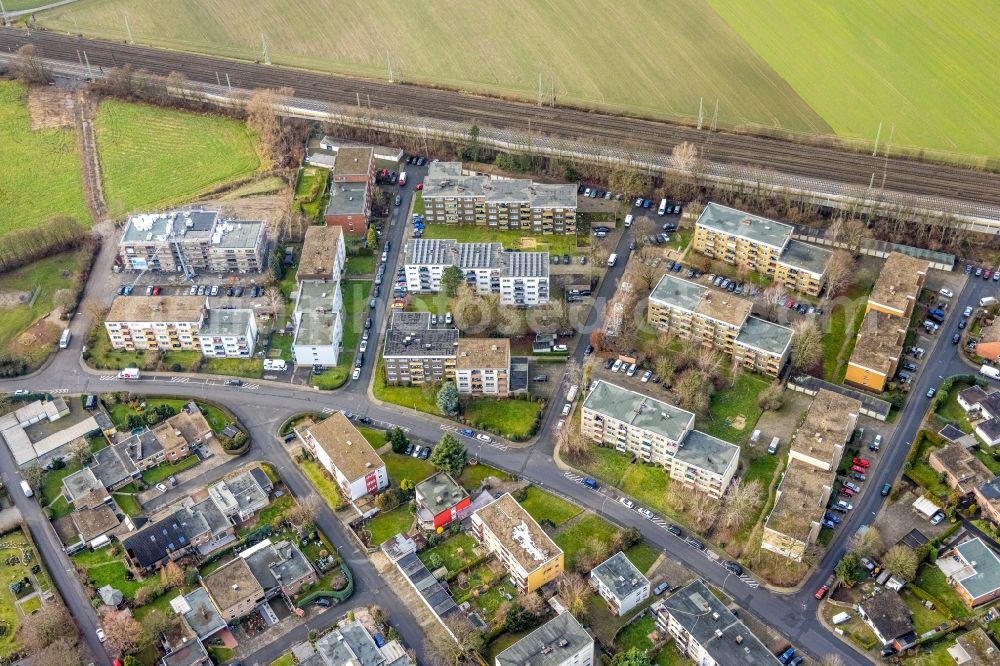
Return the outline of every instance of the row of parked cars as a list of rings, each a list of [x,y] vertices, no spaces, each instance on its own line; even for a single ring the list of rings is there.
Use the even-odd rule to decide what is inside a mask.
[[[224,295],[230,297],[240,297],[247,296],[255,298],[264,294],[263,286],[252,285],[248,287],[241,285],[235,285],[224,287],[217,285],[191,285],[188,290],[188,296],[215,296]],[[144,291],[145,296],[159,296],[162,292],[162,287],[158,285],[147,285]],[[117,291],[118,295],[130,295],[134,293],[133,285],[121,285]]]
[[[971,264],[966,264],[965,269],[965,274],[972,274],[985,280],[992,279],[996,282],[1000,282],[1000,268],[980,267],[982,266],[976,267]]]

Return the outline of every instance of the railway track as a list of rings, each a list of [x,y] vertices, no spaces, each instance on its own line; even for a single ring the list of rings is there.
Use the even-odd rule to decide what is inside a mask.
[[[36,44],[44,57],[80,63],[84,51],[91,67],[105,69],[128,64],[162,76],[176,70],[192,81],[213,84],[226,81],[239,88],[288,87],[298,96],[343,105],[360,104],[378,109],[463,123],[514,130],[535,135],[592,141],[595,146],[631,146],[668,154],[677,143],[689,141],[701,147],[707,160],[726,164],[751,166],[785,174],[828,180],[861,188],[874,187],[915,196],[929,196],[969,204],[992,207],[1000,205],[1000,175],[906,159],[878,157],[837,149],[803,145],[769,138],[699,130],[680,125],[594,113],[576,109],[544,107],[404,84],[391,84],[213,57],[74,37],[53,33],[0,27],[0,50],[13,51],[26,43]]]

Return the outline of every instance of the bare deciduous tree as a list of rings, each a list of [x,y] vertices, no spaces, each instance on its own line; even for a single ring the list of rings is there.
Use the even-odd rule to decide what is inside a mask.
[[[53,601],[43,605],[40,610],[24,618],[18,633],[21,642],[29,653],[36,653],[61,638],[74,638],[78,635],[76,625],[65,606],[57,601]]]
[[[11,72],[17,80],[26,85],[45,85],[51,80],[51,72],[42,59],[40,52],[37,46],[33,44],[26,44],[17,50],[16,57],[11,60],[10,65]]]
[[[758,404],[761,409],[765,411],[779,411],[783,405],[783,399],[784,389],[780,381],[776,381],[770,385],[758,395]]]
[[[61,637],[37,652],[31,653],[31,666],[82,666],[91,661],[88,654],[81,645],[76,644],[75,639]]]
[[[716,500],[709,497],[701,493],[696,493],[697,497],[694,498],[691,507],[691,515],[699,529],[704,530],[713,524],[719,515],[720,509],[720,503]]]
[[[69,314],[74,308],[76,304],[76,298],[72,290],[65,288],[54,291],[52,298],[53,306],[55,310],[62,314]]]
[[[292,133],[282,117],[282,110],[287,104],[287,100],[295,94],[289,87],[277,90],[269,89],[258,89],[253,92],[246,106],[246,123],[257,135],[265,161],[274,166],[282,166],[291,154]]]
[[[873,526],[868,526],[868,529],[858,532],[852,537],[849,550],[861,557],[871,557],[883,550],[883,543],[877,529]]]
[[[784,290],[779,284],[774,284],[759,292],[755,298],[758,303],[765,307],[769,317],[773,317],[778,306],[784,303],[785,297]]]
[[[285,514],[285,518],[294,525],[299,526],[305,525],[313,522],[320,508],[320,501],[318,495],[307,495],[291,506]]]
[[[856,250],[860,245],[862,240],[872,235],[863,221],[853,218],[844,220],[840,228],[840,234],[842,241],[848,245],[852,250]]]
[[[649,188],[649,179],[640,172],[633,168],[623,166],[615,169],[611,174],[609,181],[609,186],[611,189],[621,193],[625,199],[632,199],[644,193]]]
[[[178,588],[184,584],[184,575],[183,571],[177,563],[173,561],[169,561],[161,570],[161,583],[164,588]]]
[[[826,274],[827,290],[826,295],[827,301],[836,295],[853,284],[856,273],[856,264],[851,254],[843,250],[837,250],[831,256],[826,267]]]
[[[883,563],[885,567],[904,581],[909,582],[915,578],[919,565],[919,560],[917,555],[914,550],[903,545],[894,545],[887,551],[883,557]]]
[[[708,376],[693,367],[682,372],[675,383],[675,388],[680,398],[682,407],[698,415],[702,416],[707,413],[710,403],[711,397],[714,392],[714,387]]]
[[[685,175],[690,175],[694,168],[698,155],[698,149],[692,142],[684,142],[677,145],[672,149],[671,158],[671,166],[680,172]]]
[[[559,597],[566,608],[579,620],[583,620],[586,612],[586,601],[591,593],[591,588],[579,574],[567,573],[560,578],[557,585]]]
[[[811,320],[800,320],[793,325],[793,335],[790,358],[792,367],[799,371],[804,371],[815,367],[822,357],[822,334],[816,323]]]
[[[112,654],[121,655],[131,654],[142,648],[147,637],[142,625],[127,612],[114,610],[107,613],[102,617],[102,624],[107,637],[105,644]]]
[[[731,528],[741,527],[749,518],[753,517],[754,512],[761,502],[761,485],[759,479],[747,482],[741,479],[732,483],[724,496],[721,519],[725,526]]]
[[[90,445],[87,439],[81,437],[74,441],[70,446],[70,452],[68,456],[70,460],[78,464],[82,467],[91,457]]]

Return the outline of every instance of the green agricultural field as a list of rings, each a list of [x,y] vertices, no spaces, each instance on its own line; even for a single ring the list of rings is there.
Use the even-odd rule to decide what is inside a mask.
[[[996,61],[1000,55],[1000,4],[973,0],[955,0],[951,2],[907,2],[903,0],[873,0],[862,3],[831,3],[814,0],[766,0],[750,3],[739,0],[706,0],[718,13],[839,135],[873,141],[879,124],[883,122],[882,143],[886,142],[894,125],[893,146],[924,146],[935,149],[992,156],[1000,155],[1000,126],[996,121],[1000,100],[1000,87],[995,84]]]
[[[753,122],[807,131],[830,131],[820,117],[702,0],[665,0],[656,3],[595,0],[589,2],[513,0],[490,4],[488,21],[481,3],[447,0],[424,4],[418,12],[390,0],[272,0],[255,3],[253,12],[246,12],[243,0],[92,0],[39,14],[39,24],[48,28],[124,41],[127,35],[122,15],[126,12],[135,42],[254,60],[261,59],[262,25],[272,63],[385,79],[389,60],[395,81],[422,82],[536,100],[540,74],[546,91],[554,92],[557,101],[592,108],[616,108],[639,114],[690,119],[697,117],[700,97],[712,111],[718,97],[720,122],[735,124]],[[350,16],[347,21],[316,20],[323,16]]]
[[[189,200],[227,182],[253,174],[261,165],[251,134],[244,124],[219,116],[195,114],[109,99],[101,103],[95,125],[105,196],[109,210],[115,217],[137,211],[164,207]]]
[[[29,111],[26,104],[27,94],[25,88],[16,83],[4,81],[0,83],[0,164],[4,165],[0,172],[0,236],[16,229],[30,228],[55,216],[70,216],[89,228],[90,220],[84,201],[82,176],[74,129],[48,129],[32,131]]]

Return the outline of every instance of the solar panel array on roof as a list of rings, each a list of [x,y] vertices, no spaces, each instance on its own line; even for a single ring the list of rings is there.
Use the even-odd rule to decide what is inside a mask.
[[[415,554],[411,553],[397,561],[397,565],[428,605],[438,617],[442,618],[456,610],[457,605],[449,593],[437,580]]]

